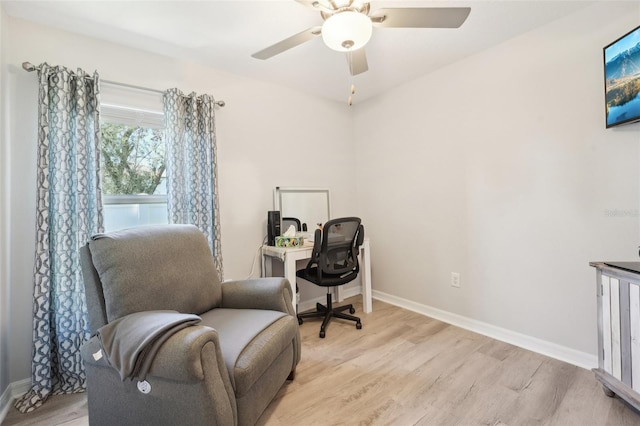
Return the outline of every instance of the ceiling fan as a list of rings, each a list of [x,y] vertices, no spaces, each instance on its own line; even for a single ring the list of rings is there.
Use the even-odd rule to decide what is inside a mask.
[[[346,52],[350,73],[355,76],[368,70],[368,66],[364,47],[372,35],[372,27],[401,28],[458,28],[463,24],[470,12],[470,7],[446,7],[442,8],[426,7],[402,8],[383,8],[371,11],[369,2],[358,0],[295,0],[303,5],[319,10],[324,22],[321,26],[314,26],[294,35],[251,55],[255,58],[265,60],[322,35],[325,44],[332,49],[341,52]]]

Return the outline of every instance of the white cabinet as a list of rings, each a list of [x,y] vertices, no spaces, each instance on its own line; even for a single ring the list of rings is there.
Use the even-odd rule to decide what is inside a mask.
[[[640,264],[632,263],[619,263],[627,268],[613,266],[599,262],[593,262],[589,264],[596,268],[598,309],[598,368],[593,370],[598,380],[602,383],[605,393],[610,396],[616,394],[640,411],[640,272],[633,269]]]

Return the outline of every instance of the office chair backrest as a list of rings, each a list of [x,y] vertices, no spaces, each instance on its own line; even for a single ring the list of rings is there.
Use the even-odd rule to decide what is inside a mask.
[[[361,219],[356,217],[347,217],[330,220],[324,225],[322,231],[317,230],[315,234],[314,255],[316,255],[318,268],[322,270],[322,274],[337,275],[347,274],[353,272],[357,273],[359,270],[358,257],[359,247],[362,243],[364,236],[364,229],[361,223]],[[322,240],[319,248],[318,241]]]

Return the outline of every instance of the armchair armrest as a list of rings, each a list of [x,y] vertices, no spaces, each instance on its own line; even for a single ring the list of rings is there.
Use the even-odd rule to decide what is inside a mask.
[[[184,328],[173,335],[161,346],[151,364],[147,377],[151,376],[174,380],[187,381],[203,381],[206,374],[218,375],[222,376],[222,381],[231,387],[227,369],[220,350],[218,333],[215,329],[205,326],[195,325]],[[82,348],[82,356],[85,363],[94,366],[112,368],[103,353],[101,353],[102,347],[97,336],[93,336]],[[205,373],[205,369],[212,367],[218,372]]]
[[[295,316],[295,311],[292,304],[292,300],[293,294],[291,286],[287,279],[278,277],[270,277],[226,282],[222,284],[222,308],[249,309],[266,309],[278,311]]]

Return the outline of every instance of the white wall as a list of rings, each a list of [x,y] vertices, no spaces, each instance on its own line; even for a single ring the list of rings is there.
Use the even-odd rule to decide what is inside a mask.
[[[373,283],[375,290],[590,354],[596,355],[596,314],[595,271],[587,264],[593,260],[635,260],[640,236],[638,214],[640,189],[638,172],[640,124],[605,131],[604,117],[602,47],[638,25],[640,8],[637,2],[622,5],[603,2],[432,73],[358,106],[354,123],[358,156],[357,179],[360,210],[372,241]],[[450,287],[450,272],[461,272],[461,289]],[[607,211],[631,212],[623,217],[608,217]]]
[[[12,254],[10,266],[11,317],[10,382],[30,377],[32,279],[34,244],[36,138],[36,75],[22,70],[19,65],[24,61],[62,65],[74,69],[78,66],[91,73],[96,68],[103,79],[159,89],[177,87],[186,92],[210,93],[228,105],[217,112],[218,157],[223,259],[226,278],[244,278],[249,274],[253,257],[266,232],[266,212],[273,208],[272,189],[277,186],[331,187],[334,214],[352,214],[355,208],[355,172],[350,155],[327,156],[323,153],[352,150],[351,121],[348,108],[342,104],[316,99],[292,90],[232,75],[213,69],[47,28],[16,19],[9,19],[8,65],[11,90],[9,103],[3,105],[3,111],[11,110],[10,135],[11,191],[9,201],[11,207],[10,224],[12,231],[9,250]],[[284,160],[294,152],[297,161]],[[261,270],[257,266],[254,276]]]

